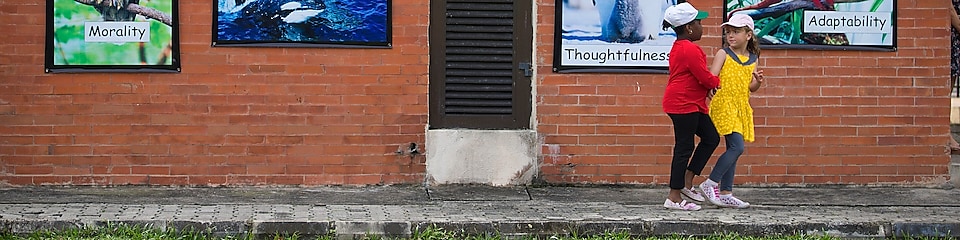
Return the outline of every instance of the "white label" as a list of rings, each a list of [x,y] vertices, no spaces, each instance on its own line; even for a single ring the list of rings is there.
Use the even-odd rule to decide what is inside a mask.
[[[148,42],[150,39],[149,22],[85,22],[84,34],[85,36],[85,42]]]
[[[564,65],[607,66],[668,66],[668,55],[672,46],[642,46],[626,44],[606,44],[602,45],[565,45],[557,54],[561,54],[561,60]]]
[[[807,33],[857,33],[888,34],[893,32],[892,21],[892,15],[889,13],[861,12],[812,11],[804,11],[803,26],[803,31]]]

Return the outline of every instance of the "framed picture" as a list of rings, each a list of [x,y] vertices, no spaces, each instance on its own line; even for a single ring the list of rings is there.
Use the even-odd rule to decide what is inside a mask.
[[[756,32],[762,48],[773,49],[858,50],[896,51],[896,0],[724,0],[724,20],[735,14],[745,14],[754,18]]]
[[[563,73],[568,72],[631,72],[668,73],[668,56],[677,35],[670,29],[662,29],[663,13],[667,7],[686,1],[682,0],[635,0],[631,1],[615,0],[556,0],[556,25],[554,51],[554,71]]]
[[[180,72],[177,0],[47,0],[45,59],[45,71],[49,73],[66,72]]]
[[[391,0],[218,0],[214,5],[213,46],[250,46],[273,47],[331,47],[354,48],[391,48]]]

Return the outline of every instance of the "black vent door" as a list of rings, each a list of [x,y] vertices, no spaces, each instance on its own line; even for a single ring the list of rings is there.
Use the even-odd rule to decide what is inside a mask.
[[[430,125],[431,129],[456,128],[481,129],[529,129],[531,109],[532,42],[531,1],[491,0],[447,0],[431,2],[430,43]]]

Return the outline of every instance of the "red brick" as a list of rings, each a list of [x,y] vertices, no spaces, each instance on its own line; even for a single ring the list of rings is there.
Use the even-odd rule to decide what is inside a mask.
[[[245,174],[262,175],[281,175],[287,173],[285,166],[267,165],[247,165]]]
[[[222,185],[227,183],[227,176],[219,176],[197,175],[192,175],[188,177],[188,185],[211,186],[217,186]]]
[[[296,185],[410,183],[421,181],[425,171],[422,164],[409,166],[390,153],[401,143],[425,142],[430,78],[428,36],[429,4],[424,2],[395,2],[393,48],[376,50],[284,48],[213,48],[200,37],[210,30],[194,21],[210,19],[201,3],[185,2],[180,12],[184,71],[178,74],[43,74],[41,32],[28,30],[42,28],[43,5],[0,6],[23,17],[1,17],[0,26],[22,33],[0,37],[0,59],[18,60],[0,72],[0,123],[0,168],[12,169],[39,164],[65,172],[89,164],[93,176],[3,176],[0,181],[24,184],[61,184],[256,185],[273,184]],[[949,36],[942,24],[946,2],[900,1],[897,10],[900,41],[896,52],[765,50],[761,62],[769,81],[753,98],[758,141],[750,144],[738,182],[804,184],[832,183],[923,182],[946,175],[942,145],[948,129],[948,88]],[[667,76],[663,74],[593,73],[555,74],[550,67],[554,44],[555,2],[538,2],[537,31],[545,33],[535,37],[537,62],[535,131],[561,153],[544,148],[543,180],[561,183],[596,183],[661,184],[668,181],[662,167],[670,164],[673,141],[671,123],[659,106]],[[301,166],[323,172],[246,175],[244,165]],[[135,175],[134,168],[162,166],[184,173],[175,177]],[[719,42],[719,19],[707,19],[704,42]],[[823,166],[821,175],[790,175],[788,167]],[[548,166],[550,161],[560,164],[573,161],[582,164],[568,172]],[[719,2],[700,7],[720,12]],[[906,174],[868,168],[905,169]],[[705,52],[717,51],[717,45],[705,44]]]

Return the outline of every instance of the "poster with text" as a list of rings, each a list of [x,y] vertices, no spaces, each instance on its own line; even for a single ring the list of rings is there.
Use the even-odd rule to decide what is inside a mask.
[[[391,44],[391,13],[390,0],[217,0],[214,5],[213,46],[252,46],[275,47],[336,47],[359,48],[389,48]]]
[[[557,0],[557,13],[554,56],[554,72],[640,72],[667,73],[668,55],[677,35],[670,29],[662,29],[663,13],[667,8],[685,0]]]
[[[893,51],[896,46],[896,0],[725,0],[725,19],[735,14],[744,14],[754,18],[756,33],[763,48],[778,48],[856,50],[872,50]]]
[[[177,23],[177,0],[47,0],[45,66],[45,72],[179,72],[180,68]]]

